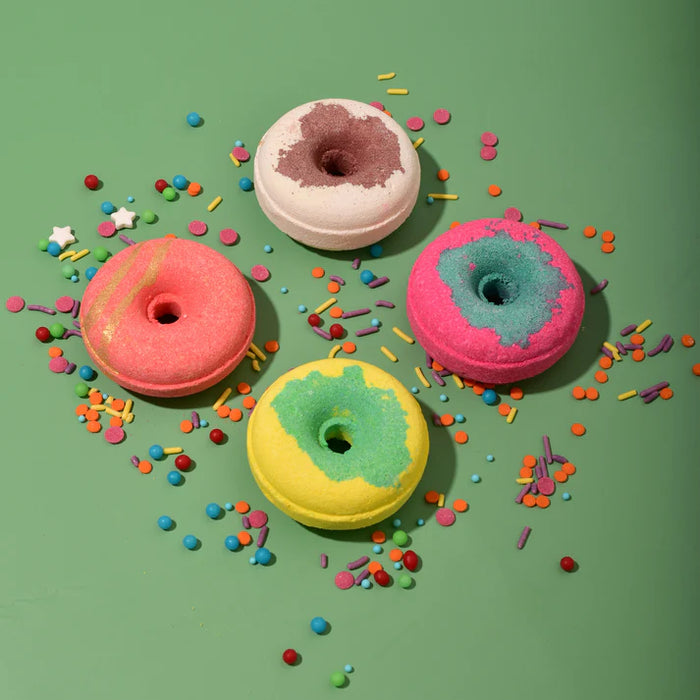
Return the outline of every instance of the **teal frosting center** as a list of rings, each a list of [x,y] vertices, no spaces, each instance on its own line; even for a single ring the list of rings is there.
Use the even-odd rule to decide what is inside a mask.
[[[375,487],[398,487],[400,476],[410,463],[411,459],[406,443],[408,432],[407,414],[392,389],[367,386],[361,366],[346,366],[340,376],[327,376],[318,371],[312,371],[303,378],[290,380],[271,403],[285,432],[294,437],[299,447],[330,480],[343,481],[359,477]]]
[[[471,327],[479,329],[492,329],[499,335],[502,346],[517,345],[524,349],[529,345],[530,337],[538,332],[551,320],[553,309],[560,307],[560,293],[565,289],[571,287],[558,267],[553,264],[551,255],[542,249],[533,241],[515,241],[502,229],[490,237],[483,237],[455,248],[445,250],[440,254],[437,270],[441,280],[450,288],[452,299]]]

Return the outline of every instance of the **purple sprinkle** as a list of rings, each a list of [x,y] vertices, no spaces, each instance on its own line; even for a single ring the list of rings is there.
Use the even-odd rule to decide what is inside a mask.
[[[525,526],[518,540],[517,544],[517,548],[522,550],[527,540],[528,536],[532,529],[528,526]]]
[[[362,315],[367,314],[371,312],[370,308],[355,309],[357,310],[346,311],[342,313],[341,318],[345,319],[347,318],[351,318]]]
[[[331,334],[316,326],[313,326],[312,329],[318,335],[322,337],[327,340],[332,340],[332,338]]]
[[[652,349],[647,352],[647,356],[652,357],[664,350],[665,344],[665,338],[661,340],[661,341],[656,347]]]
[[[192,411],[191,417],[191,421],[193,425],[194,428],[198,429],[200,426],[200,421],[198,413],[196,411]]]
[[[622,329],[620,332],[620,336],[625,336],[629,335],[635,331],[637,327],[637,324],[630,324]]]
[[[76,368],[76,364],[70,361],[64,370],[64,373],[71,375],[74,372]]]
[[[383,285],[390,281],[391,280],[387,277],[385,276],[374,279],[373,281],[369,282],[367,286],[370,288],[375,288]]]
[[[250,529],[251,527],[250,521],[248,516],[247,515],[243,515],[241,519],[243,527],[246,529]]]
[[[628,351],[632,351],[637,349],[641,349],[644,347],[640,344],[636,343],[626,343],[622,346]],[[659,347],[659,352],[661,349],[661,344]]]
[[[533,483],[531,484],[530,485],[530,492],[534,495],[538,494],[538,490],[537,483]]]
[[[613,355],[611,351],[605,346],[601,346],[601,352],[605,355],[611,359],[613,359]]]
[[[323,553],[320,556],[320,564],[321,568],[327,568],[328,564],[328,558],[327,554]]]
[[[592,288],[590,290],[590,295],[594,295],[600,292],[606,288],[608,284],[608,279],[604,279]]]
[[[74,320],[73,322],[73,326],[78,329],[82,328],[81,327],[81,324],[79,320]]]
[[[437,373],[442,377],[449,376],[452,374],[453,374],[450,370],[444,369],[442,370],[441,370]]]
[[[530,484],[525,484],[522,488],[520,492],[518,494],[515,499],[515,503],[519,504],[521,503],[523,498],[530,490]]]
[[[75,298],[71,312],[71,317],[76,318],[79,312],[80,306],[80,300],[76,299]]]
[[[361,261],[359,258],[355,258],[352,263],[352,267],[355,271],[356,270],[359,268]]]
[[[432,370],[432,375],[437,384],[441,386],[445,386],[447,384],[446,383],[442,377],[434,370]]]
[[[56,314],[55,310],[45,306],[41,305],[29,304],[26,308],[31,311],[40,311],[52,315]]]
[[[426,367],[431,370],[432,366],[433,358],[429,355],[427,351],[425,353],[425,357]]]
[[[557,454],[552,454],[553,461],[557,462],[561,464],[568,462],[567,458]]]
[[[669,387],[669,382],[663,381],[657,384],[640,391],[639,390],[639,395],[643,398],[649,394],[659,391],[664,388]]]
[[[548,464],[552,464],[553,459],[552,455],[550,439],[547,435],[543,435],[543,441],[546,460]]]
[[[138,466],[140,462],[139,458],[137,456],[133,456],[129,459],[131,459],[131,463],[132,463],[134,467],[138,467]]]
[[[352,570],[357,569],[365,565],[369,560],[369,556],[362,556],[356,560],[348,563],[347,565],[347,569]]]
[[[667,335],[664,344],[663,352],[667,352],[670,350],[674,343],[673,338],[669,335]]]
[[[537,223],[541,225],[562,230],[568,229],[568,225],[562,223],[541,219],[537,219]]]
[[[267,525],[263,525],[259,533],[257,540],[257,547],[262,547],[265,543],[269,529]]]
[[[367,578],[370,574],[369,569],[365,568],[355,579],[355,585],[361,585],[362,581]]]
[[[436,413],[433,413],[432,417],[433,421],[433,424],[438,427],[442,427],[442,424],[440,416]]]
[[[658,390],[648,394],[642,397],[643,403],[647,404],[653,401],[658,398],[659,394]]]
[[[135,242],[124,234],[119,234],[119,239],[123,242],[131,246],[136,244],[135,243]]]
[[[342,286],[346,284],[345,280],[341,277],[333,275],[330,275],[329,278],[332,282],[333,281]]]
[[[379,300],[375,302],[375,306],[382,307],[391,308],[395,308],[395,304],[389,301],[385,300]]]
[[[355,331],[355,335],[359,337],[367,335],[378,332],[379,328],[374,326],[373,326],[366,328]]]
[[[65,339],[69,337],[74,336],[82,337],[82,333],[80,332],[81,331],[68,329],[63,333],[62,338]]]
[[[627,355],[628,353],[626,347],[620,341],[616,341],[615,345],[616,345],[617,348],[621,355]]]

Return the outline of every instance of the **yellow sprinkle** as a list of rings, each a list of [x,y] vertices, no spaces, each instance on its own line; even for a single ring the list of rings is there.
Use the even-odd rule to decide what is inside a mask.
[[[603,345],[612,352],[616,352],[618,351],[615,345],[614,345],[607,341],[604,341]]]
[[[421,146],[424,142],[426,140],[422,137],[419,137],[413,144],[414,149],[416,149]]]
[[[125,405],[121,415],[122,419],[126,419],[130,413],[131,410],[133,406],[133,400],[129,399],[125,402]],[[132,421],[128,421],[126,422],[130,422]],[[133,416],[132,419],[133,421]]]
[[[116,417],[121,418],[121,411],[117,411],[111,408],[107,407],[104,408],[106,414]]]
[[[430,193],[426,196],[436,199],[441,200],[457,200],[459,195],[452,194],[434,193]]]
[[[208,205],[207,210],[210,212],[217,208],[222,201],[222,196],[218,196]]]
[[[321,313],[337,302],[337,299],[334,297],[332,297],[315,309],[314,313],[319,314]]]
[[[132,422],[134,418],[134,414],[132,413],[130,413],[121,419],[127,423],[131,423]]]
[[[331,348],[331,349],[328,355],[328,358],[334,358],[341,349],[341,345],[336,345]]]
[[[73,256],[75,252],[75,251],[70,250],[66,250],[58,255],[58,260],[61,261],[65,260],[65,259]]]
[[[631,390],[620,394],[619,394],[617,398],[622,401],[637,395],[637,391],[635,390]]]
[[[389,349],[384,346],[380,346],[380,349],[383,354],[389,359],[393,362],[397,362],[399,360],[398,359]]]
[[[163,454],[165,455],[178,454],[183,452],[183,448],[178,446],[173,447],[163,448]]]
[[[253,343],[251,341],[250,348],[260,361],[264,361],[263,362],[267,359],[265,354]]]
[[[110,406],[114,399],[114,397],[110,395],[108,395],[108,396],[104,401],[105,404]]]
[[[444,506],[445,499],[445,495],[444,493],[440,493],[439,496],[437,504],[437,507],[441,507],[440,508]]]
[[[407,95],[408,93],[408,89],[400,88],[391,88],[386,90],[387,94],[392,95]]]
[[[430,384],[424,375],[421,368],[417,366],[414,368],[417,376],[420,381],[423,385],[424,387],[429,388],[430,388]]]
[[[531,478],[517,478],[516,481],[519,484],[527,484],[535,482],[534,478],[530,477]]]
[[[260,367],[259,363],[257,359],[254,359],[251,364],[254,371],[258,372],[260,371]]]
[[[251,359],[256,359],[256,358],[255,354],[252,351],[248,350],[250,351],[246,351],[246,356],[250,358]]]
[[[86,256],[90,251],[86,248],[74,253],[71,258],[71,262],[75,262],[80,259]]]
[[[386,80],[394,78],[397,74],[394,72],[389,72],[391,73],[379,74],[377,77],[378,80]]]
[[[622,360],[622,358],[618,350],[616,348],[615,351],[612,352],[614,360],[618,362]]]
[[[414,344],[415,340],[395,326],[392,329],[395,334],[404,341],[409,344]]]
[[[454,374],[452,374],[453,379],[456,385],[457,385],[459,389],[463,389],[464,388],[464,384],[462,380],[458,375]]]
[[[98,411],[105,411],[107,407],[105,405],[101,404],[91,404],[90,408],[91,408]]]
[[[232,152],[228,155],[230,155],[230,158],[236,167],[240,167],[241,164],[239,160],[234,156]]]
[[[518,410],[517,407],[512,407],[507,417],[506,422],[510,424],[511,423],[512,423]]]
[[[232,392],[232,387],[227,387],[221,394],[213,405],[211,410],[217,411],[219,407],[223,405],[226,400]]]
[[[649,318],[637,326],[636,330],[635,331],[636,333],[640,333],[642,332],[652,324],[652,322]]]

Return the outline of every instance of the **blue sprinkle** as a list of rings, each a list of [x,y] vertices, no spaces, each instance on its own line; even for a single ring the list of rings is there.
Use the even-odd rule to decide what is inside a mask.
[[[488,454],[486,457],[486,459],[488,462],[492,462],[494,461],[494,457],[492,454]]]
[[[79,281],[79,279],[77,275],[73,274],[72,276],[71,274],[70,281],[74,283],[75,283]]]
[[[383,248],[380,244],[376,243],[370,247],[369,251],[371,256],[375,258],[377,258],[381,256],[383,252]]]
[[[440,394],[439,398],[441,402],[447,402],[448,400],[448,399],[447,395],[443,394]]]
[[[149,453],[150,457],[156,460],[162,459],[164,455],[164,450],[162,446],[157,444],[153,444],[149,449]]]
[[[271,246],[266,244],[264,247],[264,252],[267,253],[271,253],[273,249],[272,248]]]
[[[236,140],[234,143],[234,146],[237,147],[244,147],[244,143],[240,140]]]
[[[371,322],[371,326],[375,327],[379,327],[381,324],[380,320],[376,318],[372,318],[370,324]]]
[[[399,528],[401,525],[402,524],[400,519],[399,518],[395,518],[397,519],[394,519],[392,524],[394,528]]]
[[[204,427],[204,428],[208,427],[209,424],[207,420],[205,419],[201,419],[200,417],[200,427]]]
[[[85,416],[84,415],[80,415],[79,417],[78,415],[78,421],[82,423],[85,423],[87,420]]]
[[[301,304],[298,306],[298,310],[300,313],[304,313],[307,311],[307,307],[305,305]]]
[[[571,496],[570,493],[566,492],[565,491],[562,495],[563,500],[567,501],[571,500]]]
[[[116,207],[112,202],[108,201],[101,202],[101,210],[104,214],[109,215],[115,211],[116,211]]]
[[[426,203],[430,205],[432,205],[434,202],[434,198],[430,196],[426,197]]]
[[[107,399],[109,396],[109,394],[103,392],[102,395],[102,397],[103,401]]]
[[[255,558],[256,562],[264,566],[270,563],[272,556],[271,552],[265,547],[261,547],[256,550],[255,554]]]
[[[418,394],[419,392],[419,388],[415,386],[414,386],[409,390],[414,394]]]
[[[86,269],[85,274],[88,280],[91,280],[97,272],[97,268],[92,266]]]
[[[375,277],[373,273],[368,269],[366,269],[360,272],[360,281],[364,284],[368,284],[373,281]]]
[[[474,483],[478,483],[481,481],[481,477],[477,474],[473,474],[471,477],[471,481]]]
[[[344,671],[347,673],[349,673],[353,672],[353,668],[350,664],[346,664],[344,667]]]
[[[193,535],[189,534],[183,538],[183,544],[186,548],[190,550],[194,550],[197,546],[198,542],[197,538]]]
[[[227,501],[224,505],[224,507],[227,511],[231,511],[234,509],[234,505],[232,503],[228,502]]]
[[[194,111],[187,114],[186,120],[189,125],[193,127],[196,127],[200,125],[202,121],[201,115]]]
[[[157,525],[163,530],[167,531],[172,527],[173,523],[172,519],[168,515],[164,515],[158,518]]]
[[[46,249],[46,250],[51,256],[56,257],[60,254],[61,248],[59,244],[54,241],[50,241]]]
[[[363,579],[361,583],[361,586],[365,589],[369,589],[371,586],[371,582],[368,580],[370,579]]]
[[[234,535],[230,535],[225,538],[224,544],[226,548],[230,551],[236,551],[240,546],[240,542],[238,538]]]
[[[185,176],[178,174],[173,177],[172,183],[174,187],[180,190],[184,190],[187,186],[187,180]]]
[[[498,396],[496,392],[492,389],[485,389],[482,395],[482,399],[484,403],[490,406],[495,405],[498,401]]]
[[[456,414],[455,417],[455,421],[459,423],[464,423],[466,420],[465,416],[461,414]]]
[[[420,518],[416,521],[416,522],[418,526],[423,526],[425,523],[424,519]]]
[[[95,377],[96,373],[92,367],[88,365],[82,365],[79,370],[79,376],[83,379],[87,381],[91,381]]]
[[[288,292],[288,288],[286,287],[282,287],[281,286],[280,291],[283,294],[287,294]]]
[[[215,519],[220,516],[221,512],[221,507],[216,503],[209,503],[206,507],[205,511],[208,517],[212,519]]]
[[[378,554],[382,552],[383,550],[380,544],[375,544],[372,549],[375,554]]]
[[[257,561],[254,555],[249,558],[249,563],[253,565],[257,565],[258,562]]]
[[[326,631],[328,622],[323,618],[319,616],[313,618],[310,623],[310,628],[317,634],[322,634]]]
[[[397,570],[401,570],[403,567],[401,563],[402,562],[395,562],[394,564],[394,568]]]
[[[251,178],[243,177],[239,179],[239,186],[242,190],[247,192],[253,190],[253,182],[249,179]]]
[[[128,195],[127,200],[129,203],[133,203],[135,201],[133,196],[129,196]]]
[[[167,479],[170,484],[175,486],[180,484],[184,480],[182,475],[179,471],[173,470],[167,474]]]

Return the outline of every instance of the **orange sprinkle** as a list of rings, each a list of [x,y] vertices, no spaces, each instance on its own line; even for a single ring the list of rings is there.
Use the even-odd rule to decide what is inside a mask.
[[[515,386],[513,387],[512,387],[510,391],[510,395],[511,399],[516,400],[520,400],[523,398],[524,394],[522,388]]]
[[[571,429],[572,433],[577,436],[581,436],[585,434],[586,430],[585,426],[583,424],[579,423],[576,423],[572,424]]]
[[[502,416],[507,416],[510,412],[511,408],[508,404],[504,403],[500,403],[498,407],[498,413]]]
[[[501,188],[497,185],[493,184],[488,186],[488,191],[489,195],[495,197],[499,196],[502,192]]]
[[[340,307],[336,306],[333,306],[329,311],[329,315],[333,318],[337,319],[342,317],[343,311]]]
[[[250,545],[252,541],[252,536],[245,530],[238,533],[237,537],[241,545],[246,546]]]
[[[700,363],[697,363],[693,365],[692,370],[693,374],[697,376],[700,376]]]
[[[454,418],[451,414],[443,414],[440,418],[441,424],[444,426],[449,426],[453,424],[455,419]]]
[[[231,421],[237,422],[241,420],[243,415],[241,410],[237,408],[232,408],[229,414],[229,417]]]
[[[562,471],[567,475],[572,475],[576,472],[576,468],[572,463],[568,462],[567,462],[562,465]]]
[[[480,396],[483,394],[485,390],[485,386],[481,383],[475,382],[472,388],[474,394],[478,395],[476,396]]]
[[[522,502],[525,506],[529,507],[533,507],[536,503],[536,499],[534,495],[530,493],[528,493],[523,497]]]
[[[95,405],[96,404],[101,404],[102,402],[102,397],[101,393],[97,392],[92,392],[91,394],[90,392],[88,399],[90,403],[91,404]]]
[[[267,340],[264,345],[266,352],[270,353],[274,353],[278,351],[280,346],[277,340]]]
[[[240,382],[237,386],[237,391],[241,394],[250,394],[251,390],[251,389],[250,385],[244,382]]]
[[[582,386],[575,386],[572,390],[572,395],[575,399],[580,400],[584,399],[586,395],[586,393]]]
[[[444,370],[443,366],[437,362],[433,360],[431,364],[432,369],[436,371],[437,372]]]
[[[568,477],[565,471],[561,470],[558,470],[554,472],[553,476],[556,481],[560,483],[565,483],[568,479]]]
[[[123,423],[122,419],[120,417],[116,416],[111,416],[110,419],[110,426],[113,427],[122,427]]]
[[[691,347],[695,345],[695,341],[694,337],[688,334],[684,334],[681,338],[681,342],[683,346],[687,347]]]
[[[598,363],[600,367],[604,370],[610,369],[612,367],[613,361],[612,359],[606,356],[603,356],[599,359]]]
[[[615,249],[615,247],[613,243],[603,243],[601,246],[601,250],[602,252],[607,254],[612,253]]]
[[[386,540],[386,535],[383,531],[379,530],[374,530],[371,535],[371,539],[374,543],[379,544],[383,544]]]
[[[450,176],[449,172],[445,169],[439,169],[437,172],[437,176],[438,180],[443,181],[444,181],[448,180]]]
[[[251,396],[247,396],[243,399],[242,403],[243,407],[247,409],[250,409],[254,407],[256,403],[256,399]]]
[[[180,426],[180,430],[184,433],[191,433],[194,428],[193,423],[189,420],[186,419],[181,421]]]
[[[63,350],[59,347],[55,346],[51,346],[48,350],[48,355],[52,358],[58,357],[63,355]]]
[[[426,503],[432,504],[436,504],[439,499],[439,492],[432,490],[425,493],[424,499]]]
[[[536,505],[541,508],[547,508],[550,504],[550,499],[546,496],[542,494],[539,494],[536,499]]]
[[[670,399],[673,395],[673,391],[668,387],[666,387],[660,390],[659,394],[660,398],[666,400]]]
[[[100,415],[100,413],[94,409],[91,408],[84,414],[86,419],[89,421],[99,421]]]
[[[536,457],[528,454],[524,456],[523,461],[523,465],[526,467],[533,468],[537,465],[538,461]]]
[[[118,399],[118,398],[112,400],[111,407],[112,408],[117,411],[121,411],[123,410],[125,406],[125,401],[122,399]]]
[[[630,342],[636,344],[640,344],[640,345],[644,344],[645,340],[644,336],[640,334],[633,334],[630,338]]]
[[[229,415],[231,411],[230,407],[224,404],[217,409],[217,415],[221,418],[227,418]]]
[[[528,224],[528,225],[539,230],[540,228],[541,230],[541,226],[537,221],[533,221]]]
[[[383,111],[387,116],[392,117],[392,113],[388,110],[385,109],[381,111]]]
[[[532,468],[525,466],[524,466],[520,468],[519,475],[522,478],[532,478],[533,472]]]
[[[451,229],[456,227],[460,225],[460,222],[458,221],[452,221],[449,227]]]
[[[636,362],[640,362],[645,359],[645,355],[644,350],[640,349],[637,349],[633,351],[632,355],[632,359]]]
[[[583,232],[584,236],[588,238],[591,238],[595,236],[597,232],[595,227],[591,226],[588,226],[584,227]]]
[[[608,380],[608,376],[606,372],[602,370],[599,370],[595,372],[594,377],[597,382],[602,383],[606,383]]]
[[[398,562],[399,560],[400,562],[403,557],[403,553],[400,549],[394,548],[389,553],[389,558],[394,562]]]
[[[324,268],[320,267],[314,267],[311,272],[312,276],[315,278],[321,278],[325,275],[325,271]]]
[[[101,428],[101,424],[97,421],[93,420],[89,420],[86,424],[86,427],[89,432],[94,433],[100,432]]]
[[[89,409],[88,405],[84,403],[80,404],[76,407],[75,412],[77,416],[84,415],[86,414]]]
[[[353,342],[349,341],[345,341],[342,346],[342,349],[345,353],[350,354],[354,353],[356,350],[356,346]]]
[[[190,196],[197,196],[203,190],[200,184],[195,182],[191,182],[187,187],[187,191]]]
[[[606,230],[602,232],[601,236],[602,240],[606,243],[611,243],[615,240],[615,236],[613,232],[609,230]]]
[[[330,281],[327,285],[327,289],[330,293],[334,294],[336,293],[340,290],[340,286],[337,282],[333,281]]]
[[[585,397],[590,400],[596,400],[599,398],[599,394],[598,390],[594,387],[588,387],[585,392]]]
[[[468,378],[462,378],[463,382],[467,387],[472,388],[476,381]]]
[[[141,460],[138,465],[139,471],[143,474],[147,474],[151,472],[153,468],[151,463],[146,460]]]
[[[237,513],[242,514],[249,512],[250,506],[246,501],[240,500],[235,505],[235,509]]]
[[[176,237],[177,236],[173,233],[166,233],[164,236],[164,238],[175,239]]]
[[[468,508],[468,503],[463,499],[456,499],[453,503],[453,509],[458,512],[466,512]]]
[[[465,444],[468,440],[468,434],[464,431],[460,431],[462,430],[456,432],[454,437],[455,441],[459,444]]]
[[[378,571],[383,569],[382,564],[376,561],[371,561],[368,565],[368,569],[371,575],[375,574]]]

